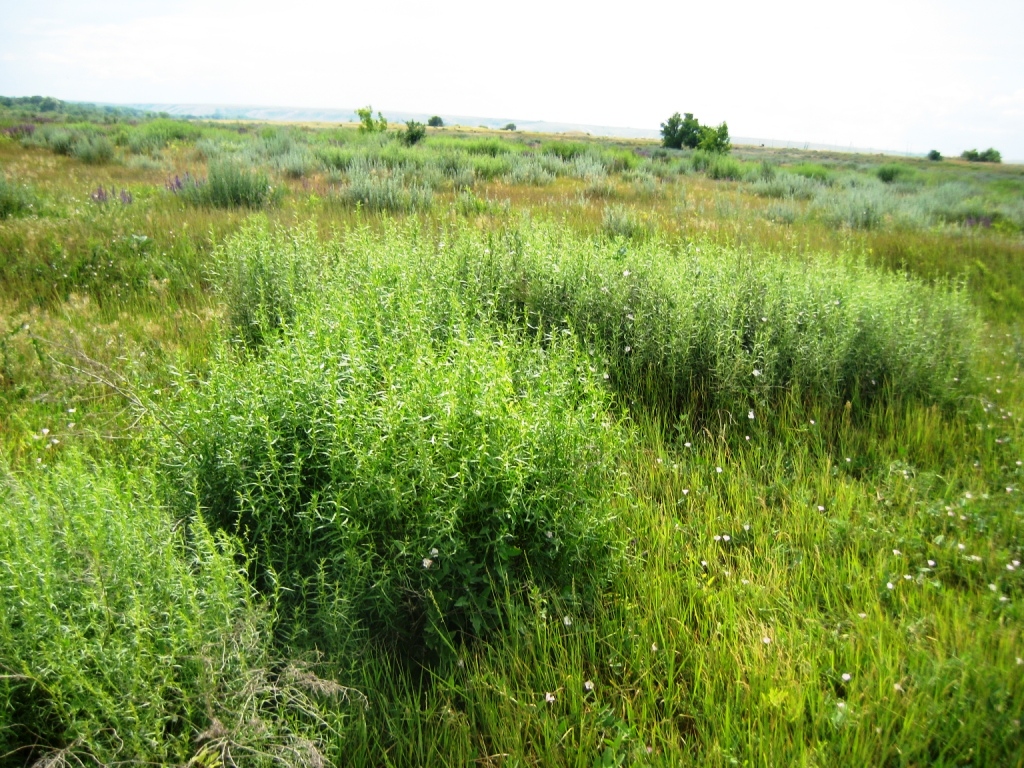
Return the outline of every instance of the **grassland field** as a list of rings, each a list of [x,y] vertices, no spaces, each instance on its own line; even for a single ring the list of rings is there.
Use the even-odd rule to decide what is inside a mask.
[[[1024,766],[1024,544],[1021,364],[1024,360],[1024,168],[1015,165],[740,147],[725,155],[663,149],[653,142],[442,128],[409,145],[400,126],[369,134],[354,127],[0,112],[0,765],[745,766]]]

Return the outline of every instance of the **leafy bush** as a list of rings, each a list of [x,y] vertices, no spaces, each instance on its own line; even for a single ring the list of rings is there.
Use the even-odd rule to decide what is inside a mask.
[[[938,150],[932,149],[927,153],[927,159],[931,161],[941,161],[943,158],[941,154]]]
[[[387,131],[388,123],[385,117],[378,111],[376,121],[372,115],[372,106],[368,106],[355,110],[360,122],[359,131],[362,133],[382,133]]]
[[[184,185],[180,192],[181,197],[191,204],[223,208],[242,207],[258,208],[266,204],[271,198],[271,190],[267,176],[263,172],[247,169],[233,162],[220,160],[212,162],[209,168],[209,177],[204,181],[194,180]]]
[[[439,128],[444,126],[444,120],[439,116],[435,115],[435,116],[430,117],[427,123],[428,126],[431,127]]]
[[[701,126],[698,144],[698,148],[706,152],[725,154],[731,151],[731,144],[727,124],[728,123],[724,122],[716,128],[709,126]]]
[[[517,130],[516,124],[511,122],[503,126],[502,130],[513,132]]]
[[[368,234],[348,240],[335,290],[324,284],[261,356],[218,355],[201,385],[182,380],[175,402],[159,420],[168,426],[161,450],[168,477],[215,528],[239,533],[253,558],[253,575],[262,590],[281,594],[283,640],[339,653],[365,632],[415,656],[425,646],[443,654],[456,636],[483,637],[502,628],[508,600],[534,584],[563,593],[593,594],[610,568],[613,498],[622,488],[615,456],[624,436],[606,415],[607,394],[570,337],[551,337],[544,349],[481,318],[479,300],[442,291],[428,278],[431,262],[413,263],[399,240]]]
[[[426,136],[426,127],[421,123],[414,120],[406,121],[406,128],[401,134],[401,139],[408,147],[416,144]]]
[[[270,615],[259,605],[238,566],[239,549],[227,536],[211,536],[202,520],[174,521],[162,502],[151,472],[99,470],[73,455],[53,467],[15,476],[5,467],[0,474],[0,578],[5,595],[0,605],[0,751],[8,764],[147,764],[184,765],[205,748],[211,758],[227,743],[243,754],[265,754],[268,766],[306,744],[311,759],[318,754],[312,728],[300,742],[292,728],[303,721],[314,726],[317,704],[287,679],[287,666],[270,654]],[[208,733],[216,722],[218,736]]]

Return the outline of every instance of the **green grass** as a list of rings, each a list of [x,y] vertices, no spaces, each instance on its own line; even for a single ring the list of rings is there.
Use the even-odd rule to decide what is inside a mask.
[[[0,120],[41,125],[0,140],[4,180],[32,203],[0,221],[0,693],[0,763],[239,765],[1024,765],[1021,529],[1024,314],[1019,167],[899,160],[913,176],[880,180],[881,158],[737,147],[740,171],[715,180],[710,158],[637,143],[543,137],[433,131],[415,146],[349,129],[212,124],[108,115],[95,124],[58,112],[44,125],[22,109]],[[255,203],[186,205],[164,185],[177,174],[203,179],[222,163],[243,171],[274,195]],[[114,155],[100,164],[72,154],[81,139],[110,141]],[[132,203],[93,201],[98,187],[130,191]]]

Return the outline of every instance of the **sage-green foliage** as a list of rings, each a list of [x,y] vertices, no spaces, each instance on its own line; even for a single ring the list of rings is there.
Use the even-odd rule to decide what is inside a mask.
[[[208,179],[187,183],[180,193],[184,200],[194,205],[227,208],[241,207],[260,208],[272,199],[272,191],[267,175],[261,171],[249,169],[236,162],[225,160],[217,160],[210,163]]]
[[[503,603],[533,585],[582,600],[604,585],[618,549],[610,527],[621,484],[616,458],[626,438],[608,418],[608,395],[604,382],[569,335],[557,334],[539,345],[528,335],[488,321],[481,297],[441,294],[431,276],[433,254],[405,250],[408,239],[381,244],[356,235],[343,254],[332,257],[314,248],[306,255],[312,262],[327,258],[346,265],[305,296],[291,323],[265,329],[262,354],[238,356],[224,350],[201,382],[181,380],[174,403],[163,416],[166,472],[189,506],[199,508],[212,527],[238,534],[248,544],[257,585],[281,599],[283,637],[300,646],[312,644],[335,654],[353,651],[367,634],[411,654],[451,651],[456,637],[491,636],[504,625]],[[276,255],[284,261],[277,274],[290,273],[296,243],[252,232],[228,245],[225,257],[240,259],[235,273],[254,266],[253,249],[262,250],[256,281],[265,279],[264,263]]]
[[[202,519],[174,520],[161,502],[153,475],[141,467],[120,469],[66,456],[59,464],[16,474],[5,467],[0,478],[0,577],[0,753],[7,765],[59,759],[67,764],[116,763],[184,764],[203,747],[214,757],[226,747],[249,755],[253,765],[266,764],[303,749],[313,758],[319,738],[310,730],[300,742],[297,734],[315,723],[316,705],[279,670],[271,671],[269,614],[255,598],[239,565],[240,551],[228,537],[211,535]]]

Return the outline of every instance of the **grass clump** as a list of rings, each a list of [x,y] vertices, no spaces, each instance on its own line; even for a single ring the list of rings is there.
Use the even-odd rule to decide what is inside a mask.
[[[528,317],[530,323],[559,327],[566,323],[596,347],[618,389],[667,413],[745,412],[750,405],[769,405],[788,392],[825,405],[869,401],[881,397],[953,404],[962,395],[978,330],[974,312],[959,290],[933,289],[904,276],[884,274],[857,263],[842,265],[818,258],[795,262],[762,254],[755,258],[738,251],[705,243],[675,253],[658,237],[628,249],[616,242],[596,242],[547,229],[525,227],[478,257],[476,289],[512,316]]]
[[[259,208],[271,201],[272,191],[268,178],[262,171],[251,170],[233,162],[222,160],[215,160],[210,163],[208,179],[204,180],[191,180],[182,187],[178,194],[185,200],[193,205],[220,208],[236,208],[240,207]]]
[[[0,174],[0,219],[22,215],[30,211],[36,203],[36,197],[27,186],[19,184],[4,175]]]
[[[341,654],[369,636],[412,656],[449,653],[459,638],[490,636],[509,619],[508,607],[533,584],[565,596],[593,595],[614,560],[611,526],[616,494],[622,488],[615,455],[625,437],[606,417],[607,393],[570,337],[551,337],[544,348],[476,317],[473,311],[406,264],[411,255],[396,240],[381,246],[363,238],[334,289],[320,288],[258,357],[221,353],[202,382],[181,381],[176,401],[161,419],[171,426],[162,449],[168,474],[214,528],[237,533],[246,542],[258,586],[281,597],[281,634],[288,642]],[[251,251],[253,235],[228,249]]]
[[[76,159],[88,164],[98,165],[108,163],[113,159],[114,151],[113,145],[107,137],[102,135],[83,135],[74,142],[71,153]]]
[[[433,191],[428,185],[408,180],[404,172],[400,170],[388,172],[378,168],[366,166],[353,166],[348,172],[348,184],[341,189],[337,197],[343,204],[354,207],[358,206],[373,212],[406,213],[429,209],[433,202]]]
[[[238,549],[227,537],[211,535],[200,519],[178,526],[161,503],[153,475],[144,470],[99,469],[72,455],[55,466],[16,476],[4,467],[0,482],[0,577],[5,589],[0,611],[0,751],[9,764],[184,764],[205,751],[209,758],[234,752],[249,754],[255,765],[268,765],[298,750],[317,755],[317,741],[310,740],[318,705],[285,678],[285,665],[270,655],[268,615],[255,599],[236,563]]]

